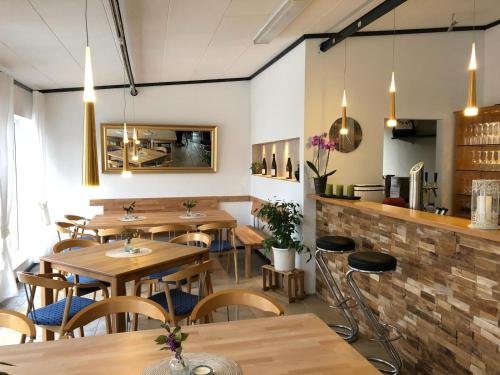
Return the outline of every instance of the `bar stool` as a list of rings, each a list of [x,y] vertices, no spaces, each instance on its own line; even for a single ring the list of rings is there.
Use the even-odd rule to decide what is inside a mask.
[[[397,375],[402,367],[402,362],[398,353],[391,342],[402,337],[397,328],[389,324],[380,322],[366,302],[359,288],[353,278],[354,272],[359,272],[373,274],[379,274],[396,270],[397,262],[396,258],[388,254],[372,251],[363,251],[348,255],[348,260],[349,270],[346,275],[347,283],[352,291],[352,295],[361,309],[375,333],[375,338],[372,340],[381,342],[388,354],[392,359],[392,363],[383,359],[374,357],[366,358],[370,361],[382,365],[382,367],[376,367],[383,373]],[[392,328],[397,332],[396,336],[391,338],[388,330]]]
[[[351,238],[342,236],[325,236],[316,239],[316,246],[315,259],[322,276],[335,302],[332,307],[340,310],[346,323],[344,324],[330,324],[328,325],[338,333],[342,338],[348,342],[352,342],[356,340],[358,331],[358,325],[350,309],[356,305],[349,305],[350,298],[345,298],[329,269],[323,255],[327,253],[334,254],[341,254],[345,252],[351,252],[355,250],[355,242]]]

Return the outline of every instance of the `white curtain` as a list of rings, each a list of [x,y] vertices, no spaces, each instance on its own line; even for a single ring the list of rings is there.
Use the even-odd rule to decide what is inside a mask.
[[[13,97],[14,87],[13,79],[5,74],[0,72],[0,226],[1,236],[0,259],[0,301],[13,296],[17,295],[17,287],[9,253],[9,224],[11,208],[14,197],[14,119],[13,105],[14,101]]]
[[[31,252],[29,256],[32,261],[38,262],[39,257],[51,253],[50,223],[51,223],[47,200],[46,187],[46,175],[45,171],[46,161],[45,136],[45,95],[37,91],[33,91],[33,101],[32,120],[37,128],[38,140],[36,147],[36,158],[34,158],[36,174],[36,181],[38,181],[38,190],[39,220],[37,223],[37,230],[39,239],[36,246],[31,247]]]

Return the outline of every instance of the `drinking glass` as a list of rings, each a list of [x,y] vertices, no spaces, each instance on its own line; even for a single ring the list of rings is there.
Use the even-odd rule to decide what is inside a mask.
[[[469,126],[465,126],[464,130],[463,143],[464,145],[468,145],[469,143]]]
[[[471,161],[472,165],[475,165],[477,161],[476,158],[476,151],[472,151],[472,159]]]

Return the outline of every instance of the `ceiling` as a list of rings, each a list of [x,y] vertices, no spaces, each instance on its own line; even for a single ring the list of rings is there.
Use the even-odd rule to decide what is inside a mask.
[[[284,31],[269,44],[254,45],[252,39],[283,0],[119,0],[135,82],[140,83],[246,77],[253,73],[305,33],[337,32],[382,2],[382,0],[312,0],[310,4]],[[49,89],[82,86],[85,42],[84,19],[84,0],[0,0],[0,69],[10,74],[17,80],[34,89]],[[121,84],[124,80],[122,66],[110,10],[107,0],[88,0],[89,39],[91,48],[95,85]],[[397,9],[397,28],[448,27],[453,11],[460,26],[471,24],[471,0],[409,0]],[[485,24],[500,18],[500,0],[477,0],[477,24]],[[384,30],[392,28],[392,16],[387,15],[362,30]]]

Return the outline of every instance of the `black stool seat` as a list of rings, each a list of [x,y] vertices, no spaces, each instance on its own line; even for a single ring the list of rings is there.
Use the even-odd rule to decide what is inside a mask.
[[[338,252],[355,250],[355,244],[354,240],[348,237],[340,236],[326,236],[316,239],[316,247],[327,251]]]
[[[373,251],[365,251],[361,252],[358,252],[348,255],[348,262],[349,266],[355,269],[362,271],[374,272],[395,271],[397,263],[397,259],[391,255],[379,252]]]

